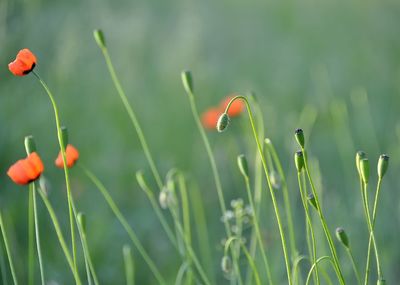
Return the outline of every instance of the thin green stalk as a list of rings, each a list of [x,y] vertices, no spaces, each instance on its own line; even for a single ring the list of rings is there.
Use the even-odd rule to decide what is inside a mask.
[[[261,285],[262,284],[260,279],[258,271],[253,258],[251,257],[250,253],[247,249],[243,242],[240,243],[240,244],[243,251],[249,263],[250,267],[251,267],[254,274],[256,283],[257,285]],[[271,282],[270,284],[272,284]]]
[[[177,276],[175,281],[175,285],[181,285],[182,283],[182,282],[184,275],[188,268],[188,265],[185,261],[180,267],[178,271]]]
[[[105,187],[101,182],[94,174],[81,164],[79,164],[80,167],[100,192],[115,215],[128,234],[132,242],[150,269],[159,284],[166,284],[166,282],[159,271],[157,267],[152,260],[145,250],[143,246],[133,230],[125,218],[122,214],[118,207]]]
[[[296,240],[294,228],[293,223],[291,206],[288,189],[285,176],[280,159],[272,142],[270,139],[266,139],[265,142],[270,153],[272,157],[274,163],[277,168],[280,178],[281,179],[283,196],[285,208],[288,227],[290,249],[291,247],[292,259],[294,260],[298,254],[296,244]]]
[[[3,253],[4,253],[1,242],[0,245],[0,272],[2,277],[2,281],[4,285],[8,285],[7,279],[7,275],[5,262]]]
[[[66,148],[61,129],[61,125],[59,117],[59,112],[54,97],[51,92],[47,85],[35,71],[31,71],[39,81],[45,90],[48,95],[53,107],[54,112],[57,131],[57,135],[60,149],[62,156],[64,172],[65,180],[67,191],[67,196],[69,212],[69,218],[71,234],[71,240],[73,256],[73,263],[76,271],[77,271],[76,252],[75,233],[74,220],[76,220],[76,216],[74,217],[72,206],[72,196],[69,177],[69,172],[66,161],[66,157],[65,148]]]
[[[134,285],[135,281],[134,266],[134,262],[131,251],[131,247],[129,245],[125,245],[123,248],[123,253],[124,263],[125,273],[126,277],[127,285]]]
[[[361,281],[359,273],[357,269],[357,267],[354,260],[354,257],[350,248],[346,248],[346,250],[348,254],[352,264],[353,270],[357,280],[357,283],[360,285],[362,284]]]
[[[88,258],[87,249],[85,245],[84,236],[85,235],[84,230],[81,224],[78,221],[77,225],[78,231],[80,238],[83,250],[84,260],[85,264],[85,268],[87,277],[88,285],[92,285],[91,270],[89,265]],[[75,207],[74,210],[75,212]]]
[[[255,214],[253,218],[254,220],[254,227],[256,235],[259,245],[265,268],[267,275],[269,285],[270,284],[274,284],[272,280],[272,276],[269,263],[263,244],[261,233],[259,226],[259,222],[258,218]],[[254,212],[255,206],[255,205],[251,191],[250,186],[249,178],[245,176],[244,177],[246,188],[247,193],[250,205]]]
[[[323,213],[320,204],[317,192],[314,185],[309,169],[308,165],[308,161],[307,154],[303,146],[302,149],[304,160],[304,167],[306,171],[311,188],[312,192],[314,196],[317,208],[317,211],[323,228],[333,259],[333,261],[335,265],[336,273],[338,276],[339,281],[342,285],[346,284],[341,270],[340,265],[337,254],[336,249],[333,242],[332,236],[329,230]]]
[[[33,285],[34,283],[34,222],[33,201],[33,193],[31,185],[30,187],[28,197],[28,229],[28,283],[29,285]]]
[[[258,139],[258,135],[255,126],[252,111],[246,97],[242,96],[235,96],[229,103],[226,108],[225,113],[227,113],[231,105],[235,100],[240,99],[244,101],[246,105],[253,133],[262,162],[267,182],[270,192],[275,213],[277,221],[281,239],[282,247],[284,255],[288,281],[289,285],[292,285],[290,264],[287,249],[285,234],[283,228],[279,211],[274,191],[271,184],[268,168],[264,157],[263,156],[263,150],[259,140]]]
[[[370,264],[371,252],[371,248],[372,242],[371,237],[369,240],[367,254],[366,266],[364,280],[364,284],[367,285],[369,281]],[[367,223],[368,232],[369,232],[368,219],[367,209],[366,204],[366,199],[364,189],[364,184],[361,175],[359,176],[360,188],[360,189],[362,200],[365,218]]]
[[[14,284],[14,285],[18,285],[17,277],[15,270],[13,261],[9,246],[9,244],[5,229],[4,225],[3,218],[1,211],[0,212],[0,226],[2,234],[8,260],[10,269],[12,276]]]
[[[315,263],[314,262],[308,274],[306,281],[306,285],[308,285],[311,275],[314,269],[317,267],[318,263],[326,259],[330,261],[330,263],[334,268],[336,272],[335,265],[335,264],[333,260],[330,256],[323,256],[319,258],[318,258]]]
[[[36,197],[36,187],[35,183],[31,183],[32,198],[33,202],[34,220],[36,239],[36,244],[38,256],[39,266],[41,278],[41,285],[45,285],[44,269],[43,264],[41,247],[40,240],[39,223],[37,206]]]
[[[79,223],[77,225],[81,235],[82,247],[84,252],[85,258],[85,262],[88,264],[90,272],[93,278],[93,281],[95,285],[99,285],[98,277],[97,276],[92,260],[87,240],[86,232]]]
[[[306,195],[305,189],[303,189],[301,176],[301,172],[298,172],[297,177],[298,175],[298,181],[300,193],[301,198],[306,217],[308,228],[309,229],[311,234],[312,254],[312,264],[316,264],[314,277],[315,275],[315,280],[316,284],[320,284],[320,282],[318,270],[318,266],[316,262],[317,257],[317,253],[315,237],[312,222],[309,211],[309,208],[307,203],[305,193]]]
[[[113,65],[107,48],[104,45],[101,49],[105,59],[107,67],[111,76],[113,82],[121,99],[124,106],[126,110],[137,133],[140,142],[154,177],[159,188],[161,190],[163,186],[162,180],[158,171],[156,167],[150,151],[143,132],[135,113],[132,107],[129,102],[127,97],[117,76],[115,69]]]
[[[57,218],[53,208],[45,194],[39,189],[38,188],[38,193],[39,193],[48,211],[52,221],[59,241],[62,248],[68,264],[73,274],[77,285],[81,285],[82,283],[76,268],[73,263],[73,261],[70,254],[64,238]]]

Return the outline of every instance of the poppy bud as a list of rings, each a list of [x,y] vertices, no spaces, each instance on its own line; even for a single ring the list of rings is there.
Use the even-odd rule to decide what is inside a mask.
[[[360,160],[360,170],[362,179],[365,184],[367,184],[369,180],[370,169],[369,164],[369,160],[366,158]]]
[[[223,113],[219,118],[217,124],[216,129],[217,127],[218,132],[222,132],[226,129],[229,124],[230,120],[229,115],[227,113]]]
[[[347,235],[344,229],[340,227],[336,229],[336,236],[340,243],[341,242],[348,250],[349,246],[349,240]]]
[[[230,273],[232,269],[232,264],[231,260],[229,256],[224,255],[221,261],[221,267],[223,271],[223,272],[228,273]]]
[[[303,150],[305,142],[303,130],[300,128],[299,128],[295,130],[295,136],[296,140]]]
[[[385,285],[386,283],[387,282],[383,279],[379,279],[377,282],[377,285]]]
[[[307,197],[308,202],[317,210],[318,210],[317,204],[314,196],[311,192]]]
[[[181,72],[181,77],[184,88],[188,95],[189,94],[193,94],[194,88],[193,84],[193,80],[191,72],[189,70],[185,70]]]
[[[385,154],[381,154],[378,161],[377,172],[378,170],[378,175],[379,179],[382,179],[386,172],[388,167],[389,161],[389,156]]]
[[[82,229],[85,234],[86,232],[86,215],[84,213],[80,212],[77,214],[77,218],[78,222]]]
[[[61,134],[63,143],[65,147],[68,145],[69,136],[68,135],[68,130],[66,126],[61,126]]]
[[[28,155],[33,152],[36,152],[36,145],[34,139],[32,135],[30,135],[25,137],[24,142],[25,148]]]
[[[359,175],[361,176],[360,161],[362,159],[366,158],[366,153],[363,151],[358,151],[356,154],[356,164],[357,170]]]
[[[160,191],[159,196],[159,201],[161,208],[166,209],[168,208],[176,205],[176,201],[175,196],[173,190],[169,189],[168,187],[165,187]]]
[[[249,178],[248,177],[249,172],[247,160],[245,156],[242,154],[238,156],[237,159],[238,166],[241,173],[245,178]]]
[[[298,172],[299,173],[300,173],[304,166],[304,160],[303,153],[300,149],[300,151],[295,152],[295,156],[294,157],[296,168]]]
[[[96,42],[101,49],[106,48],[105,38],[103,33],[102,30],[97,29],[96,28],[93,32],[94,37]]]
[[[146,190],[148,188],[146,183],[144,179],[144,175],[142,171],[137,171],[136,174],[136,178],[139,185],[143,190]]]

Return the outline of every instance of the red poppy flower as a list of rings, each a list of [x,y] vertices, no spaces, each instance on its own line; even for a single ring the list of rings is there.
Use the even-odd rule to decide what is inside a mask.
[[[216,129],[217,122],[220,116],[223,112],[224,111],[219,108],[218,108],[212,107],[214,108],[210,108],[204,112],[201,116],[201,121],[205,129],[214,130]]]
[[[21,185],[25,185],[29,183],[38,179],[44,170],[44,167],[41,159],[36,152],[33,152],[24,159],[19,160],[10,167],[7,174],[15,183]]]
[[[228,114],[231,117],[235,117],[239,115],[243,112],[245,106],[244,102],[240,99],[236,99],[231,105],[229,109]],[[233,94],[226,97],[226,98],[222,100],[220,105],[225,111],[225,109],[229,103],[237,94]]]
[[[15,60],[8,65],[9,69],[14,75],[18,76],[22,76],[26,75],[31,72],[34,68],[36,64],[36,60],[37,61],[35,56],[30,50],[25,48],[25,49],[20,50],[17,55]]]
[[[66,148],[66,163],[68,168],[70,168],[75,164],[79,157],[79,153],[78,151],[75,147],[70,144],[68,144]],[[55,164],[58,168],[62,168],[64,167],[63,162],[62,155],[60,151],[56,160],[55,159]]]

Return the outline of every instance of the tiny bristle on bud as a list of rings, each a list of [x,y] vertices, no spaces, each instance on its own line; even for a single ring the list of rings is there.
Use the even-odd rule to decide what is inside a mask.
[[[33,152],[36,152],[37,148],[36,149],[36,144],[32,135],[30,135],[25,137],[24,142],[25,148],[28,155]]]
[[[218,132],[222,132],[226,129],[229,124],[230,120],[229,115],[227,113],[223,113],[219,118],[217,122],[217,126],[216,127],[218,131]]]
[[[182,82],[186,92],[189,94],[193,94],[194,89],[193,78],[191,73],[189,70],[185,70],[181,72],[181,76]]]
[[[366,158],[364,158],[360,160],[360,170],[362,179],[364,183],[364,184],[368,184],[369,180],[370,170],[369,160]]]
[[[61,126],[61,134],[63,143],[65,147],[67,146],[69,141],[68,130],[66,126]]]
[[[84,232],[86,232],[86,215],[84,213],[80,212],[77,215],[77,219],[79,224]]]
[[[360,164],[360,160],[365,158],[367,157],[365,152],[363,151],[357,151],[356,156],[356,167],[359,175],[361,176]]]
[[[103,30],[95,29],[93,32],[94,37],[96,42],[100,48],[105,48],[106,46],[106,44],[104,34],[102,31]]]
[[[311,192],[307,197],[308,202],[317,210],[318,210],[318,209],[315,197],[314,196]]]
[[[248,178],[249,174],[248,164],[247,161],[246,157],[242,154],[238,156],[237,159],[238,166],[241,173],[245,178]]]
[[[340,242],[347,248],[349,248],[349,240],[347,235],[344,229],[340,227],[336,229],[336,236],[339,242]]]
[[[379,179],[382,179],[386,172],[388,168],[389,162],[389,156],[385,154],[381,154],[378,161],[377,170]]]
[[[300,128],[299,128],[295,130],[295,136],[296,140],[302,149],[303,148],[304,148],[305,141],[304,137],[304,133],[302,129]]]
[[[294,157],[296,168],[299,173],[301,172],[304,166],[304,160],[303,153],[300,149],[299,151],[295,152],[295,156]]]
[[[232,264],[231,260],[229,256],[224,255],[221,261],[221,267],[223,271],[223,272],[228,273],[230,273],[232,269]]]

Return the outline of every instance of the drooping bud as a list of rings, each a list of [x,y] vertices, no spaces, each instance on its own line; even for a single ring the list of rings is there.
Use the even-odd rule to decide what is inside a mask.
[[[296,168],[299,174],[301,172],[304,166],[304,161],[303,152],[300,150],[296,152],[295,153],[294,157]]]
[[[248,164],[247,161],[246,157],[242,154],[238,156],[237,159],[238,166],[241,173],[245,178],[248,178],[249,174]]]
[[[305,141],[304,136],[303,130],[300,128],[299,128],[295,130],[295,136],[296,140],[302,149],[304,148]]]
[[[340,227],[336,229],[336,236],[339,242],[341,242],[348,250],[349,246],[349,240],[347,235],[344,229]]]
[[[230,257],[226,255],[224,255],[221,261],[221,267],[223,271],[223,272],[227,273],[230,273],[232,269],[232,263]]]
[[[385,154],[381,154],[383,155],[380,155],[378,162],[377,170],[379,179],[382,179],[386,172],[388,168],[389,162],[389,156]]]
[[[86,215],[84,213],[80,212],[77,214],[77,218],[78,222],[82,229],[85,234],[86,232]]]
[[[37,148],[36,149],[36,144],[32,135],[30,135],[25,137],[24,142],[25,148],[28,155],[33,152],[36,152]]]
[[[181,72],[181,77],[184,88],[188,95],[189,94],[193,94],[194,88],[193,80],[191,72],[189,70],[185,70]]]
[[[361,176],[360,161],[361,160],[367,157],[365,152],[363,151],[357,151],[356,156],[356,164],[357,170],[360,176]]]
[[[217,127],[218,132],[222,132],[226,129],[229,124],[230,120],[229,115],[227,113],[223,113],[219,118],[217,124],[216,129]]]
[[[68,144],[69,138],[68,134],[68,130],[66,126],[61,126],[61,134],[64,146],[66,147]]]
[[[362,179],[365,184],[367,184],[369,181],[370,169],[369,162],[370,161],[366,158],[360,160],[360,170]]]
[[[102,30],[97,29],[93,31],[93,33],[95,40],[99,47],[103,49],[104,48],[106,47],[105,38],[103,33]]]
[[[308,202],[317,210],[318,210],[318,209],[315,197],[314,196],[311,192],[307,197]]]

